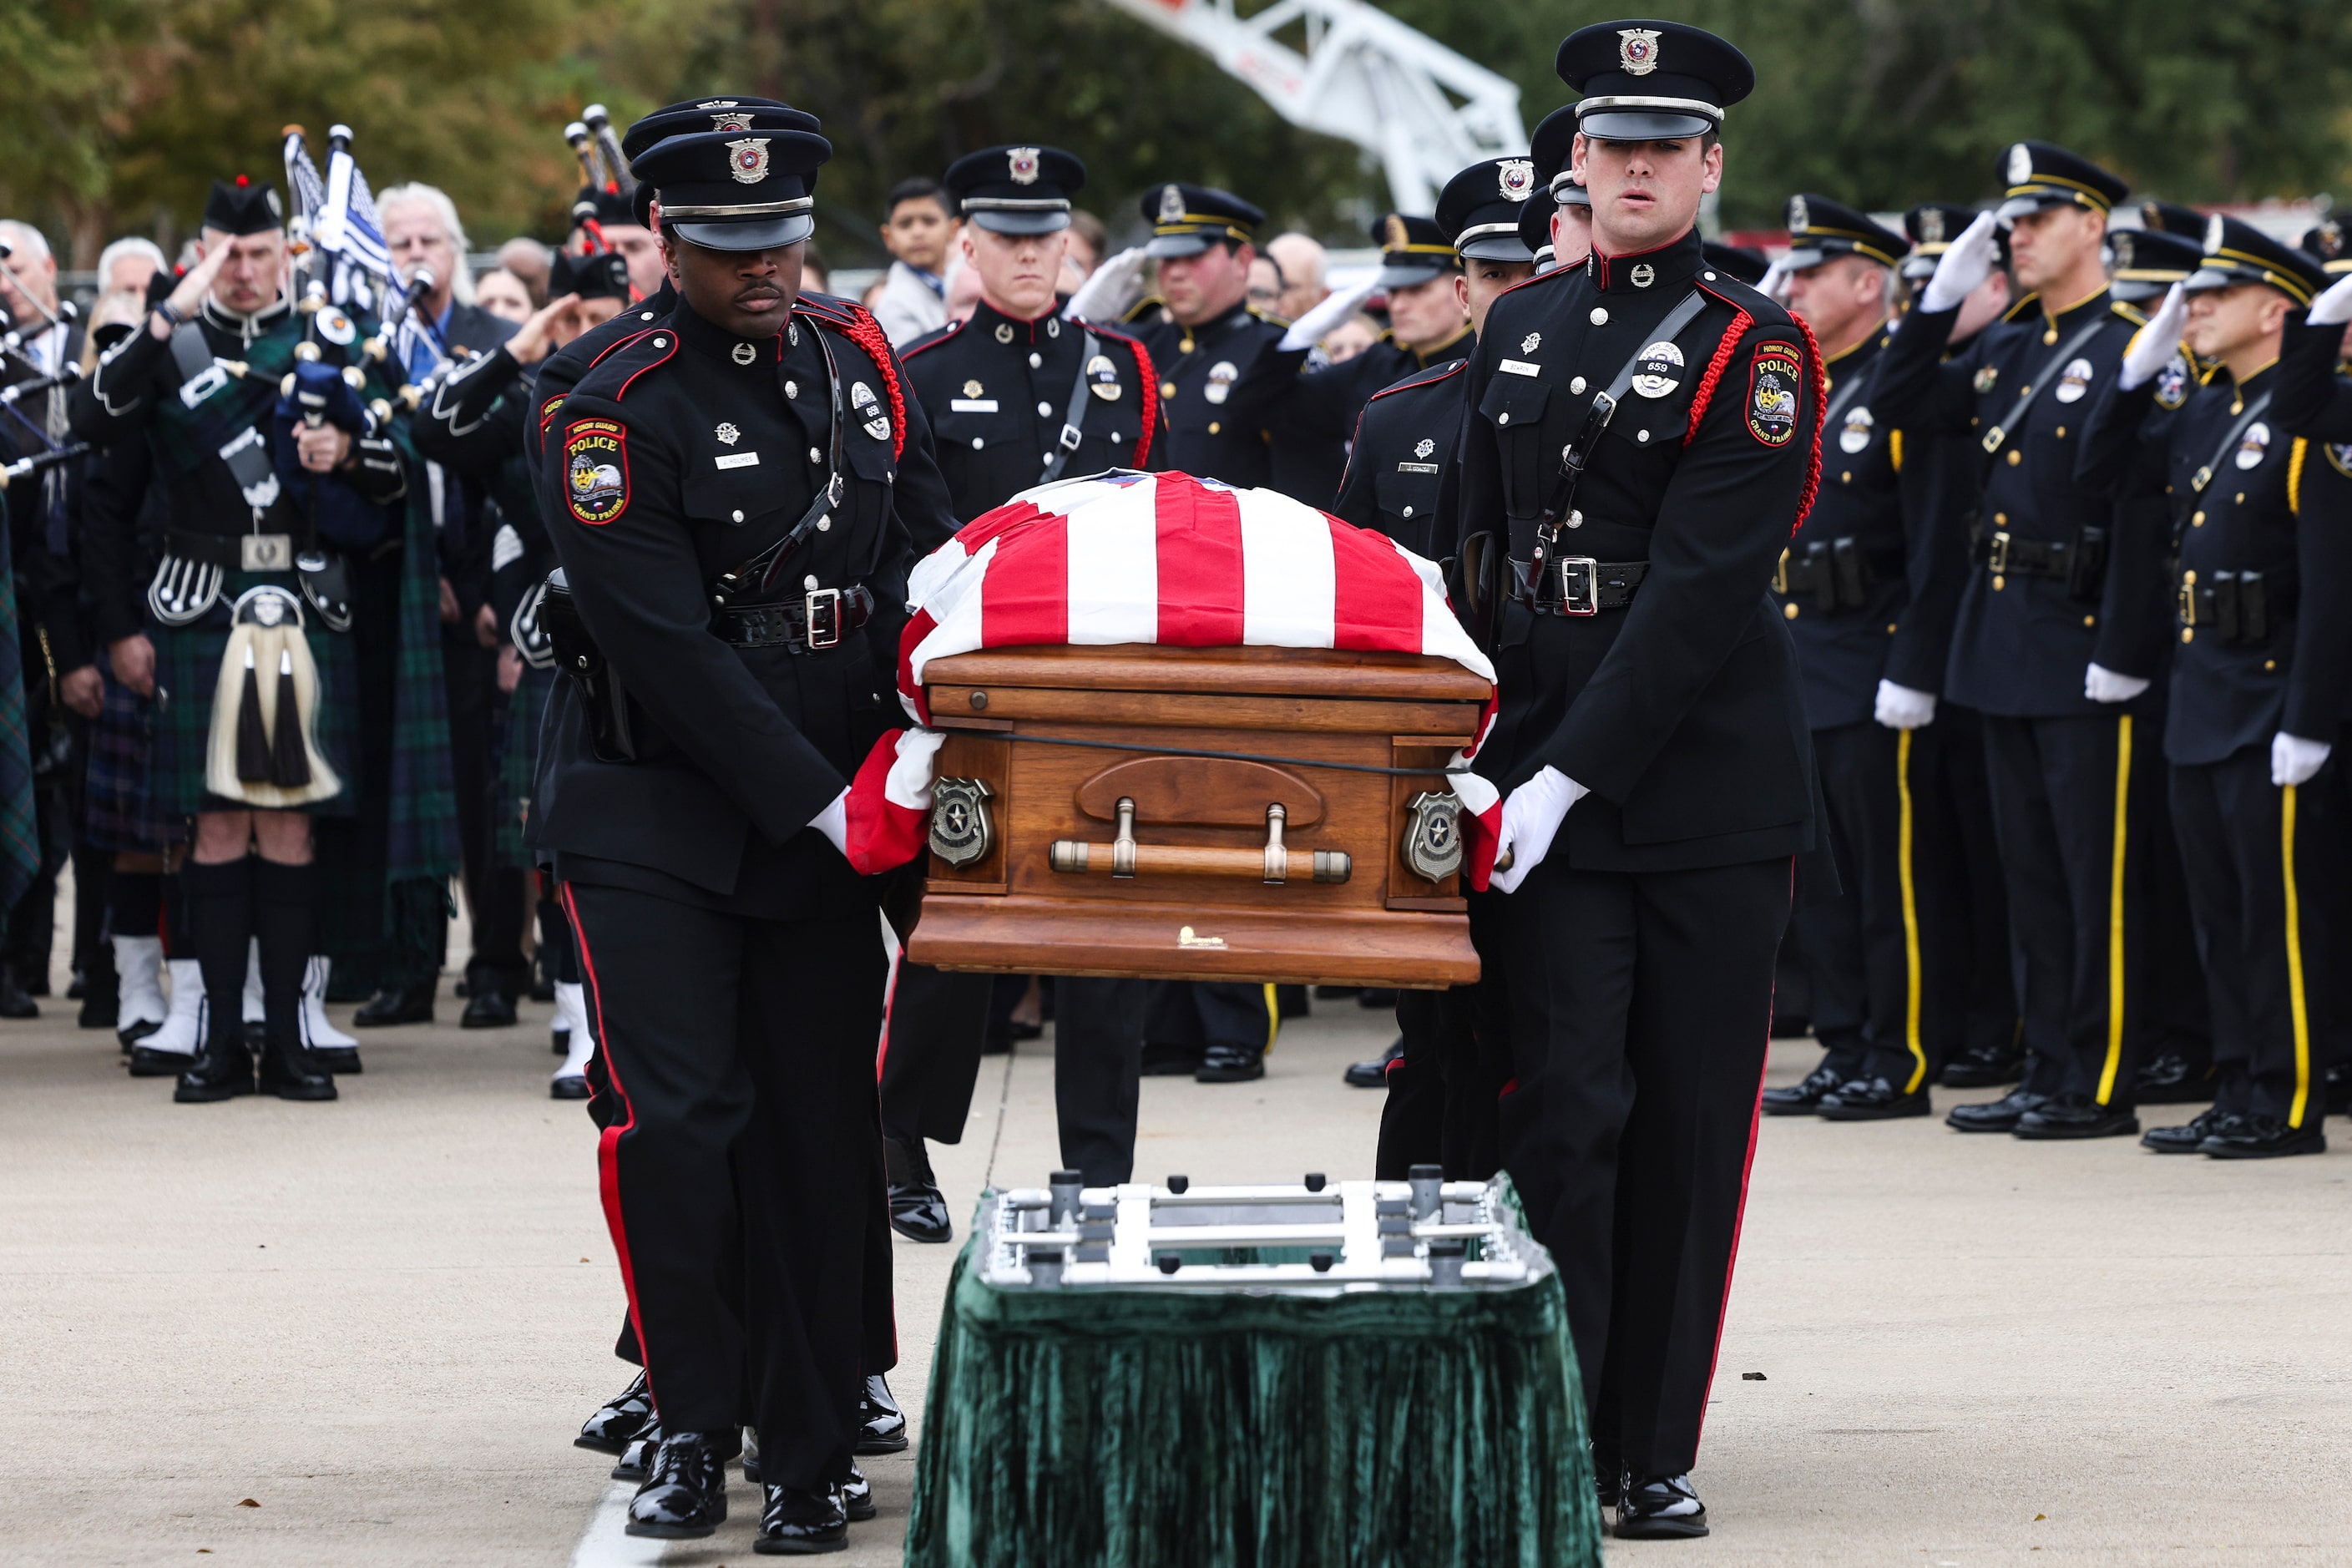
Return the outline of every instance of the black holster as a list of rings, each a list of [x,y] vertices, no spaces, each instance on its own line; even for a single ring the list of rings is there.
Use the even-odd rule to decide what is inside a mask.
[[[599,762],[635,762],[639,753],[629,717],[629,701],[617,672],[611,669],[581,616],[564,572],[560,568],[549,574],[539,621],[554,651],[556,668],[567,675],[578,691],[590,722],[593,750]]]
[[[2070,555],[2066,580],[2068,596],[2080,604],[2095,605],[2102,600],[2105,570],[2106,565],[2108,531],[2105,527],[2086,524],[2078,529]]]

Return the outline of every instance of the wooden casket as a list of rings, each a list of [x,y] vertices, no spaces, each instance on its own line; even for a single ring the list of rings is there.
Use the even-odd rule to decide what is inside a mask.
[[[925,896],[908,956],[949,970],[1435,987],[1474,981],[1478,973],[1459,880],[1464,849],[1458,805],[1443,771],[1451,754],[1472,742],[1490,689],[1486,679],[1448,659],[1413,654],[1262,647],[1194,647],[1132,644],[1010,647],[937,657],[922,671],[933,725],[948,735],[937,759]]]

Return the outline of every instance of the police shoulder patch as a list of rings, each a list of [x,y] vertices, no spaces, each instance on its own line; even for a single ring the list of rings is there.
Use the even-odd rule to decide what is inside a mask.
[[[2343,444],[2329,444],[2325,447],[2325,454],[2331,466],[2339,473],[2352,479],[2352,443]]]
[[[1794,437],[1805,367],[1801,349],[1790,343],[1767,342],[1759,345],[1752,357],[1746,415],[1747,428],[1759,442],[1772,448],[1786,446]]]
[[[629,485],[625,447],[626,426],[614,420],[589,418],[574,422],[567,428],[564,446],[566,501],[571,514],[584,524],[600,525],[608,522],[628,506]]]

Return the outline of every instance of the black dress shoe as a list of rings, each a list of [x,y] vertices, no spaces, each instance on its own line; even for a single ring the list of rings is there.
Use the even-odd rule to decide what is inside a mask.
[[[2202,1102],[2212,1099],[2216,1078],[2210,1066],[2198,1068],[2182,1053],[2168,1050],[2147,1060],[2136,1074],[2133,1098],[2136,1104],[2168,1104]]]
[[[625,1448],[610,1474],[612,1479],[629,1482],[642,1482],[646,1479],[650,1456],[661,1438],[657,1422],[651,1422]]]
[[[593,1095],[592,1088],[583,1075],[558,1075],[551,1079],[550,1089],[551,1099],[575,1101],[589,1100]]]
[[[1965,1047],[1945,1065],[1938,1080],[1946,1088],[1997,1087],[2018,1083],[2022,1078],[2025,1063],[2023,1052],[2015,1049],[1984,1046]]]
[[[837,1487],[847,1519],[853,1522],[870,1521],[877,1512],[871,1484],[853,1460],[849,1463],[849,1477]]]
[[[1618,1500],[1614,1534],[1621,1539],[1667,1539],[1704,1537],[1709,1533],[1705,1507],[1696,1497],[1687,1475],[1640,1479],[1627,1478]]]
[[[173,1095],[175,1103],[215,1102],[254,1092],[253,1061],[246,1049],[240,1035],[209,1043],[206,1048],[193,1058],[181,1058],[184,1063]]]
[[[885,1147],[889,1220],[892,1228],[904,1237],[919,1243],[943,1243],[951,1239],[952,1229],[948,1208],[929,1164],[925,1145],[919,1137],[913,1139],[885,1138]]]
[[[0,1018],[20,1020],[37,1018],[40,1015],[37,1004],[13,975],[0,973]]]
[[[890,1393],[883,1374],[870,1374],[865,1378],[858,1408],[859,1429],[852,1451],[857,1455],[869,1456],[904,1451],[908,1446],[906,1418]]]
[[[837,1489],[828,1486],[811,1489],[768,1485],[763,1488],[764,1506],[752,1550],[761,1554],[817,1554],[846,1550],[848,1517]]]
[[[1624,1479],[1622,1463],[1612,1458],[1604,1459],[1595,1453],[1591,1461],[1596,1506],[1602,1510],[1614,1510],[1618,1505]]]
[[[756,1485],[761,1483],[759,1464],[759,1442],[756,1429],[747,1426],[742,1429],[742,1446],[740,1460],[742,1476],[747,1483]]]
[[[2352,1062],[2340,1062],[2327,1070],[2324,1078],[2324,1101],[2326,1112],[2329,1114],[2352,1114]]]
[[[2303,1128],[2293,1127],[2281,1119],[2259,1113],[2242,1118],[2235,1127],[2215,1132],[2200,1145],[2201,1152],[2213,1158],[2235,1160],[2262,1159],[2326,1152],[2326,1143],[2319,1119],[2315,1117]]]
[[[1947,1124],[1956,1130],[1966,1132],[2013,1132],[2023,1114],[2044,1104],[2048,1097],[2019,1088],[1995,1100],[1956,1106],[1945,1118]]]
[[[310,1054],[325,1070],[336,1077],[363,1075],[363,1068],[356,1047],[311,1047]]]
[[[1253,1081],[1265,1077],[1264,1052],[1260,1047],[1215,1042],[1206,1048],[1200,1065],[1192,1076],[1197,1083],[1226,1083]]]
[[[1003,1032],[1010,1041],[1024,1042],[1042,1039],[1044,1033],[1043,1022],[1032,1023],[1015,1019],[1007,1021]]]
[[[2149,1129],[2143,1133],[2139,1141],[2142,1146],[2158,1153],[2185,1154],[2199,1152],[2205,1140],[2218,1133],[2235,1129],[2244,1119],[2238,1113],[2213,1107],[2184,1124]]]
[[[2022,1114],[2013,1131],[2015,1137],[2030,1141],[2058,1141],[2137,1135],[2140,1131],[2139,1121],[2129,1106],[2104,1105],[2088,1096],[2072,1093],[2053,1097],[2040,1106]]]
[[[436,981],[428,978],[404,987],[383,987],[353,1013],[355,1026],[374,1027],[431,1022],[435,1015]]]
[[[1144,1047],[1140,1068],[1140,1076],[1192,1076],[1202,1064],[1202,1053],[1196,1048],[1187,1045],[1148,1042]]]
[[[646,1476],[627,1510],[626,1535],[660,1539],[692,1539],[711,1536],[727,1516],[725,1463],[733,1444],[708,1433],[684,1432],[662,1436],[648,1458]]]
[[[1387,1047],[1380,1058],[1354,1063],[1348,1067],[1343,1073],[1343,1081],[1349,1087],[1371,1089],[1385,1088],[1389,1066],[1403,1056],[1403,1042],[1401,1036]]]
[[[586,1420],[575,1440],[575,1446],[617,1456],[624,1455],[630,1443],[645,1434],[654,1422],[654,1411],[646,1376],[641,1370],[623,1392],[603,1405]]]
[[[186,1054],[152,1049],[142,1045],[134,1044],[130,1048],[129,1075],[134,1078],[175,1077],[191,1067],[196,1058]]]
[[[1824,1063],[1818,1067],[1796,1086],[1765,1089],[1761,1097],[1762,1110],[1766,1115],[1780,1116],[1815,1113],[1828,1096],[1846,1081],[1845,1076]]]
[[[105,983],[102,988],[94,989],[81,998],[77,1021],[78,1026],[84,1029],[112,1028],[118,1023],[120,1013],[119,994],[113,974],[102,976]]]
[[[298,1044],[273,1046],[264,1050],[259,1066],[258,1092],[284,1100],[301,1101],[330,1101],[340,1097],[333,1078],[315,1055]]]
[[[1847,1081],[1822,1100],[1818,1112],[1822,1120],[1832,1121],[1864,1121],[1929,1116],[1931,1112],[1930,1096],[1925,1089],[1908,1092],[1895,1088],[1886,1078],[1874,1077]]]
[[[474,1029],[514,1026],[518,1021],[516,1002],[495,985],[485,984],[469,996],[460,1017],[460,1028]]]
[[[142,1019],[118,1028],[117,1035],[123,1054],[129,1055],[137,1042],[158,1031],[162,1026],[162,1020]]]

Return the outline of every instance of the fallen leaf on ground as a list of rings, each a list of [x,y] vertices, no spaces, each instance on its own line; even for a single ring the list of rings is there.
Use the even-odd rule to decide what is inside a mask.
[[[1768,1381],[1766,1374],[1760,1372],[1749,1372],[1742,1374],[1743,1381]]]
[[[240,1500],[236,1506],[249,1508],[257,1508],[261,1506],[255,1499],[247,1498]]]

